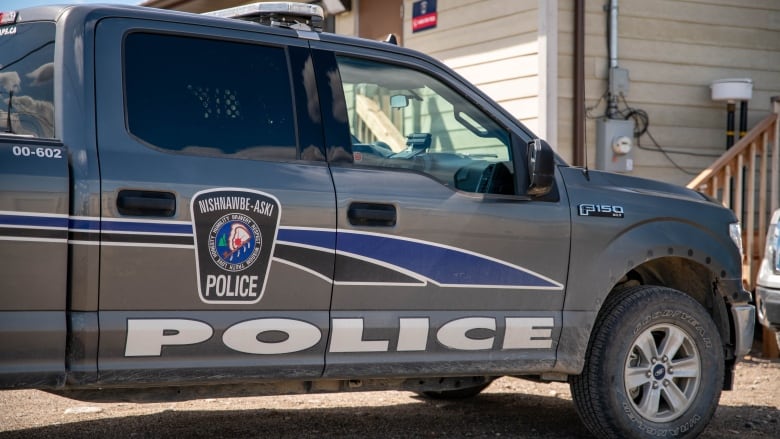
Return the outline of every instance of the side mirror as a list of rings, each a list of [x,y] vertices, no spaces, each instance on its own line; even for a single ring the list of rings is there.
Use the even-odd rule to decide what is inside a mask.
[[[527,194],[533,196],[539,196],[546,195],[552,188],[554,181],[554,154],[551,147],[544,141],[538,138],[528,142],[527,155],[529,182]]]

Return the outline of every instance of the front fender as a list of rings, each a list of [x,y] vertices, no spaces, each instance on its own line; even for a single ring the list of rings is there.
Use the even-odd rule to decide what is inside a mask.
[[[578,240],[575,232],[572,247],[572,260],[562,316],[562,329],[557,356],[556,371],[579,374],[583,367],[588,340],[598,314],[607,296],[623,278],[638,267],[666,258],[679,258],[694,262],[708,272],[707,278],[693,278],[684,280],[693,289],[699,290],[697,296],[702,297],[711,291],[713,281],[718,280],[723,294],[735,294],[730,289],[741,284],[739,254],[736,249],[733,245],[694,225],[672,220],[658,220],[638,225],[617,236],[604,247],[594,252],[592,240],[586,236]],[[735,249],[734,254],[723,249],[729,245]]]
[[[664,258],[680,258],[694,262],[708,270],[714,279],[730,283],[734,279],[741,279],[741,259],[738,251],[725,232],[718,234],[707,228],[679,219],[659,218],[635,224],[617,234],[602,247],[593,241],[590,227],[574,225],[569,280],[564,303],[564,311],[597,311],[613,287],[627,274],[638,267],[651,261]]]
[[[562,328],[555,371],[571,374],[581,373],[589,338],[599,311],[610,292],[632,271],[653,261],[672,258],[690,262],[689,266],[694,267],[697,280],[691,279],[686,292],[695,294],[700,300],[712,291],[713,283],[717,282],[720,295],[729,295],[734,302],[746,301],[741,286],[741,254],[728,235],[728,224],[734,221],[733,213],[715,204],[683,194],[624,188],[611,185],[607,174],[595,173],[589,181],[578,172],[565,172],[566,187],[571,201],[572,238],[568,277],[562,316]],[[623,207],[624,217],[579,215],[578,203],[602,204]]]

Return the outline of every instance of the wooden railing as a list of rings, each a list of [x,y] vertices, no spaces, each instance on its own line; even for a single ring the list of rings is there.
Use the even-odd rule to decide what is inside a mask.
[[[780,171],[777,160],[780,155],[780,115],[777,107],[775,112],[766,117],[722,156],[690,182],[687,187],[707,194],[717,199],[734,211],[742,226],[744,251],[743,268],[743,279],[746,289],[752,290],[763,254],[765,237],[772,212],[778,208],[779,197]]]
[[[748,290],[753,290],[758,270],[763,256],[766,233],[772,212],[778,208],[779,199],[780,171],[778,164],[780,156],[780,101],[773,101],[774,111],[757,125],[744,137],[709,167],[690,182],[686,187],[706,193],[719,200],[727,207],[732,209],[742,224],[744,252],[743,267],[743,283]],[[762,354],[768,358],[777,358],[779,354],[774,335],[769,329],[763,328]]]

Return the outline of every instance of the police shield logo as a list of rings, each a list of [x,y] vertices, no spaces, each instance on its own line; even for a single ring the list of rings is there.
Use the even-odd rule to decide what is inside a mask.
[[[280,202],[273,195],[248,189],[220,188],[198,192],[193,198],[191,211],[194,228],[196,261],[199,295],[202,302],[217,304],[256,304],[262,297],[266,283],[274,248],[281,212]]]

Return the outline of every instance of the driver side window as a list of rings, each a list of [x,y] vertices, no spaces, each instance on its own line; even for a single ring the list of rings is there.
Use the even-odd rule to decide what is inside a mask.
[[[514,171],[508,132],[458,93],[436,79],[414,70],[391,64],[339,56],[337,58],[347,105],[351,132],[354,163],[360,165],[399,168],[422,172],[455,189],[470,192],[512,195],[516,193]]]

